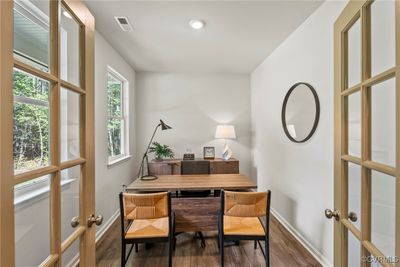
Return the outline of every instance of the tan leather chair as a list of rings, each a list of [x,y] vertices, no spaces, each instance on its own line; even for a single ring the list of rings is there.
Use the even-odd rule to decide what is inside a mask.
[[[168,266],[172,267],[172,248],[174,236],[174,217],[171,211],[171,196],[169,192],[146,194],[138,194],[122,193],[119,194],[120,204],[121,224],[122,242],[121,267],[125,266],[133,247],[141,243],[169,242],[168,249],[169,253],[168,262]],[[126,244],[132,244],[127,256],[126,255]]]
[[[219,244],[221,260],[221,266],[224,267],[224,241],[254,240],[254,247],[256,250],[258,241],[258,243],[265,258],[266,266],[269,266],[269,230],[270,208],[270,202],[271,192],[237,192],[225,191],[221,190],[221,208],[218,229],[219,227]],[[264,251],[259,241],[265,241],[265,249]],[[261,221],[261,217],[265,217],[265,224]]]

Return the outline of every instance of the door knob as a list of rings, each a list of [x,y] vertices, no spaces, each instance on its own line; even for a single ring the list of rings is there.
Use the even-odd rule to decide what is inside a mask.
[[[103,216],[100,214],[95,217],[95,216],[93,213],[88,219],[88,224],[87,222],[88,227],[90,227],[94,224],[98,225],[97,226],[101,225],[103,220]]]
[[[356,222],[358,218],[356,213],[354,212],[350,212],[348,215],[348,220],[349,218],[352,222]]]
[[[72,218],[71,221],[71,227],[76,228],[79,224],[79,218],[80,217],[76,216]]]
[[[338,210],[336,210],[332,211],[331,209],[327,209],[326,208],[325,213],[326,218],[331,219],[333,216],[337,222],[340,218],[340,214]]]

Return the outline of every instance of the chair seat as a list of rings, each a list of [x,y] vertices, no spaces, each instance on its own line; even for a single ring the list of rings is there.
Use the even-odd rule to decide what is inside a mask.
[[[228,216],[224,216],[224,235],[234,235],[257,236],[265,236],[265,232],[263,227],[258,217],[240,217]]]
[[[125,239],[145,238],[162,237],[167,237],[169,233],[169,217],[162,217],[164,218],[152,219],[140,219],[134,220],[130,227],[125,235]]]

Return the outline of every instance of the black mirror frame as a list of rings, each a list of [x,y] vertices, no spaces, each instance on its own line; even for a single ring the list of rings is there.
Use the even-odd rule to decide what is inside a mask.
[[[311,138],[315,132],[319,122],[320,112],[320,105],[318,96],[315,90],[310,84],[303,82],[298,82],[292,86],[286,94],[284,100],[282,108],[281,117],[283,128],[286,135],[291,141],[297,143],[301,143],[305,142]],[[308,87],[311,91],[314,97],[316,108],[316,113],[313,126],[309,134],[302,140],[297,140],[292,137],[289,132],[287,128],[285,117],[286,117],[286,109],[287,103],[291,93],[293,92],[295,88],[300,85],[304,85]]]

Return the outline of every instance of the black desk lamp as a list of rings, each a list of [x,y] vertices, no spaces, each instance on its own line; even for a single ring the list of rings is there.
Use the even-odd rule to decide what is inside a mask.
[[[138,177],[143,180],[154,180],[158,178],[159,177],[155,176],[149,175],[148,161],[148,151],[152,143],[154,137],[156,133],[158,128],[161,126],[161,130],[168,130],[173,128],[166,124],[161,120],[160,121],[160,122],[156,127],[151,138],[146,150],[143,156],[142,160],[137,176]],[[144,175],[144,167],[145,163],[147,167],[147,175]]]

